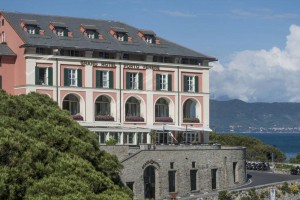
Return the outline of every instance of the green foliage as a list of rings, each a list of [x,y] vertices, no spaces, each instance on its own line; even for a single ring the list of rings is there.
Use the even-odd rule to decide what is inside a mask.
[[[210,142],[214,143],[218,143],[222,145],[237,146],[242,146],[247,148],[246,153],[246,160],[250,160],[271,161],[271,155],[273,151],[274,153],[274,160],[277,162],[281,162],[285,161],[286,157],[285,154],[278,149],[272,146],[267,145],[262,142],[259,140],[253,137],[234,134],[224,134],[210,133]]]
[[[300,164],[300,153],[297,153],[296,157],[294,158],[290,158],[289,162],[291,163]]]
[[[218,200],[231,200],[232,198],[230,194],[227,190],[223,191],[220,191],[218,195]]]
[[[113,138],[108,139],[110,140],[105,141],[105,144],[108,145],[116,145],[117,143],[117,141]]]
[[[285,164],[279,163],[281,164],[275,164],[276,168],[279,169],[289,169],[289,170],[295,167],[293,165]]]
[[[12,96],[0,91],[0,199],[96,199],[131,199],[132,195],[131,191],[120,183],[119,173],[122,168],[116,157],[100,150],[97,139],[95,134],[80,126],[76,121],[72,120],[67,112],[60,110],[58,106],[46,95],[31,93],[27,95]]]
[[[280,187],[282,188],[280,188],[283,194],[287,193],[291,193],[290,187],[289,186],[287,182],[283,182],[285,183]]]

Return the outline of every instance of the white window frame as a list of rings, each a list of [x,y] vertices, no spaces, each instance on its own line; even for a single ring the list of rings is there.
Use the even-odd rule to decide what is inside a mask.
[[[166,91],[168,90],[168,74],[161,74],[160,81],[161,88],[159,89]]]
[[[130,88],[136,90],[140,89],[139,88],[139,73],[133,72],[131,73],[130,74]]]
[[[33,35],[36,34],[35,29],[36,28],[32,26],[28,26],[27,29],[27,31],[28,33]]]
[[[109,71],[103,71],[102,74],[102,80],[103,82],[102,81],[103,88],[109,88]]]
[[[187,79],[188,88],[188,92],[195,92],[195,76],[188,76]]]
[[[78,86],[78,75],[77,75],[78,73],[77,69],[68,69],[68,76],[70,84],[68,85],[73,86]]]
[[[64,36],[64,29],[60,28],[56,28],[56,32],[57,36],[62,37]]]
[[[124,34],[122,33],[117,33],[117,39],[120,41],[124,41]]]
[[[95,32],[93,31],[87,31],[87,37],[91,39],[95,39]]]
[[[145,41],[148,43],[153,43],[153,39],[152,36],[146,35],[145,37]]]

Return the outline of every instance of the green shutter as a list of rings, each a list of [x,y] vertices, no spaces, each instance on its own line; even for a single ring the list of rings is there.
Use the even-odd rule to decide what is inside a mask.
[[[64,29],[64,37],[68,37],[68,30],[66,29]]]
[[[0,89],[2,89],[2,76],[0,74]]]
[[[78,84],[77,85],[78,87],[82,87],[82,69],[77,69],[77,80]]]
[[[36,85],[40,85],[39,76],[39,67],[36,66],[35,69],[35,83]]]
[[[157,91],[161,90],[161,75],[160,74],[156,74],[156,89]]]
[[[114,87],[114,80],[113,71],[109,71],[109,88],[113,89]]]
[[[152,36],[152,43],[155,44],[156,44],[156,37],[154,36]]]
[[[125,32],[124,37],[124,41],[127,42],[128,40],[128,36]]]
[[[139,82],[139,90],[143,90],[143,74],[141,73],[138,74]]]
[[[48,69],[48,85],[51,86],[53,85],[53,69],[54,68],[50,67]]]
[[[197,86],[199,86],[198,82],[199,84],[198,77],[199,76],[195,76],[195,92],[199,92],[199,87]]]
[[[184,92],[187,92],[188,90],[188,76],[184,76]]]
[[[99,34],[96,30],[94,33],[95,39],[99,39]]]
[[[100,88],[101,87],[101,83],[100,85],[101,81],[100,81],[101,75],[101,71],[100,70],[96,70],[96,88]]]
[[[40,28],[37,26],[35,28],[35,34],[39,35]]]
[[[168,91],[172,91],[172,75],[170,74],[168,74]]]
[[[130,84],[130,72],[126,72],[126,89],[131,89]]]
[[[70,69],[66,68],[64,70],[64,86],[70,86],[69,79],[69,70]]]

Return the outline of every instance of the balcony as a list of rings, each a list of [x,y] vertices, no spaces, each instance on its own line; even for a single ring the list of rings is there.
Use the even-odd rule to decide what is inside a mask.
[[[114,117],[113,117],[109,115],[98,115],[96,116],[95,117],[95,121],[114,121]]]
[[[139,116],[126,116],[125,119],[126,122],[144,122],[144,118]]]

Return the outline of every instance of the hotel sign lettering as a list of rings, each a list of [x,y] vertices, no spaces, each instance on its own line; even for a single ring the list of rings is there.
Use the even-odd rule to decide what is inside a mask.
[[[116,64],[115,63],[105,62],[86,61],[81,61],[81,65],[88,65],[100,67],[112,68],[116,68]],[[159,66],[153,65],[145,65],[129,64],[124,64],[124,68],[133,69],[146,69],[155,70],[159,70]]]

